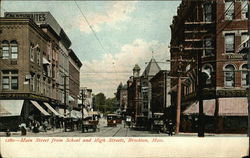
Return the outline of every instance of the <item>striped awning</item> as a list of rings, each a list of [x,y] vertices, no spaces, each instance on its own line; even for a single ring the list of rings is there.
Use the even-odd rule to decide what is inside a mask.
[[[51,115],[41,107],[38,102],[34,101],[31,100],[31,102],[43,115],[47,116]]]
[[[61,116],[62,118],[61,114],[60,114],[53,108],[49,105],[49,103],[44,102],[45,106],[56,116]]]

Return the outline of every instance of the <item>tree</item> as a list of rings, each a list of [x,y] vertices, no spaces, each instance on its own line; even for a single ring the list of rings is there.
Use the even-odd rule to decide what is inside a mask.
[[[99,93],[93,97],[94,103],[96,110],[99,110],[104,112],[103,106],[105,105],[106,97],[103,93]]]

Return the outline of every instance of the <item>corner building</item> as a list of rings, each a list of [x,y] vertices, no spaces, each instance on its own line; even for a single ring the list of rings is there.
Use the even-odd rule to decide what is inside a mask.
[[[248,28],[247,9],[248,0],[222,0],[212,1],[214,0],[201,1],[183,0],[177,10],[177,16],[174,16],[171,27],[172,34],[171,39],[171,59],[176,62],[171,62],[171,75],[185,77],[189,79],[183,79],[181,87],[181,124],[180,129],[183,131],[197,132],[198,116],[199,112],[198,91],[198,86],[202,86],[202,90],[203,110],[205,117],[204,123],[206,132],[235,133],[246,133],[247,127],[248,105],[246,95],[247,93],[246,88],[250,85],[248,84],[247,61],[243,59],[244,54],[240,53],[239,49],[244,42],[248,39]],[[171,102],[174,107],[177,103],[177,93],[176,91],[177,79],[171,79],[171,85],[172,89],[171,94]],[[201,77],[198,68],[205,76],[198,85],[198,77]],[[180,55],[183,60],[181,62]]]
[[[0,42],[1,46],[0,53],[0,103],[1,111],[0,113],[2,129],[8,128],[17,130],[20,123],[35,120],[42,122],[44,118],[49,118],[53,117],[62,118],[65,113],[59,113],[59,108],[66,109],[69,104],[69,78],[67,78],[66,85],[66,104],[64,104],[64,92],[62,88],[64,83],[63,76],[69,76],[69,64],[68,53],[71,42],[60,26],[49,12],[7,12],[4,17],[0,17]],[[60,58],[62,54],[66,54],[62,61]]]

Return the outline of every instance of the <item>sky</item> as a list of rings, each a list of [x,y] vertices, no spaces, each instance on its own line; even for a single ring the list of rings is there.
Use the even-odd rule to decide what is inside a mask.
[[[169,64],[163,62],[170,58],[169,49],[171,34],[170,26],[172,22],[172,18],[176,14],[180,1],[13,1],[3,0],[1,7],[1,17],[5,11],[13,12],[16,11],[22,12],[29,11],[49,11],[64,30],[70,39],[72,43],[71,49],[73,49],[83,65],[80,71],[80,86],[92,89],[94,94],[101,92],[108,97],[114,97],[117,88],[120,83],[126,84],[127,81],[132,74],[132,70],[135,64],[139,64],[142,74],[147,64],[153,56],[159,62],[159,66],[164,70],[169,69]],[[91,26],[95,32],[90,29]]]

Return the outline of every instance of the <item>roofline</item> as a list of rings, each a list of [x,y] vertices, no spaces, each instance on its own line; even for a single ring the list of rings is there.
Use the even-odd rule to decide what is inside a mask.
[[[42,36],[45,40],[49,41],[51,40],[49,36],[45,33],[43,31],[32,19],[28,18],[12,18],[0,17],[0,24],[3,25],[5,23],[13,24],[17,23],[19,24],[26,23],[30,26],[37,31],[37,33],[41,35],[41,38]]]

